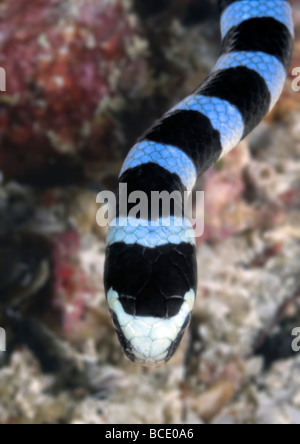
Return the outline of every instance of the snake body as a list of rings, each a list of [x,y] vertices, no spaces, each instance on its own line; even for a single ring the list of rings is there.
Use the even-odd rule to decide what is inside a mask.
[[[151,191],[183,192],[193,189],[199,176],[233,148],[254,129],[275,104],[282,92],[291,59],[293,43],[293,24],[290,4],[284,0],[220,0],[222,45],[220,58],[213,70],[196,91],[171,110],[148,131],[143,136],[131,150],[123,166],[119,179],[120,183],[126,184],[128,192],[143,191],[148,197],[151,204]],[[117,216],[109,231],[105,267],[105,287],[109,306],[119,339],[127,356],[134,362],[145,365],[157,365],[168,361],[176,350],[189,323],[196,296],[197,282],[196,242],[186,234],[190,228],[189,222],[183,218],[181,224],[172,223],[166,228],[162,214],[157,214],[155,227],[152,220],[129,217],[130,206]],[[119,204],[125,198],[119,195]]]

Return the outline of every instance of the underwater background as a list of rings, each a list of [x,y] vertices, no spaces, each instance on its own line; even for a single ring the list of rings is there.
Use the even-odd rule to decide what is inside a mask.
[[[147,2],[136,0],[13,0],[0,0],[0,66],[6,73],[6,91],[0,92],[0,327],[6,330],[6,352],[0,352],[0,424],[300,424],[300,352],[294,351],[292,331],[300,325],[300,87],[293,69],[300,66],[300,3],[292,0],[296,31],[293,61],[285,90],[276,108],[258,128],[236,149],[203,176],[197,187],[206,192],[205,233],[198,243],[199,283],[198,296],[191,325],[176,356],[164,367],[153,369],[136,367],[126,359],[116,337],[105,299],[103,284],[103,271],[106,230],[96,224],[97,194],[104,189],[114,189],[124,157],[139,136],[168,109],[194,90],[210,71],[219,55],[220,38],[217,0],[154,0]]]

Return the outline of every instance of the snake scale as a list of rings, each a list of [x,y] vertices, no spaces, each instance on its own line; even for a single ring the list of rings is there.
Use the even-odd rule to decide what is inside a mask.
[[[222,45],[220,57],[211,73],[194,92],[165,115],[148,130],[130,151],[121,171],[119,182],[127,185],[128,193],[143,191],[148,197],[151,204],[151,191],[185,192],[193,189],[199,176],[233,148],[255,128],[276,103],[282,92],[290,64],[293,45],[293,23],[290,5],[287,0],[220,0]],[[174,354],[190,321],[197,290],[197,268],[195,240],[186,235],[190,227],[188,221],[182,218],[181,225],[173,223],[166,227],[161,214],[156,216],[156,224],[150,219],[136,218],[133,224],[129,224],[130,205],[122,213],[118,212],[108,234],[104,280],[108,304],[119,339],[127,356],[135,363],[152,366],[167,362]],[[119,201],[125,198],[119,195]]]

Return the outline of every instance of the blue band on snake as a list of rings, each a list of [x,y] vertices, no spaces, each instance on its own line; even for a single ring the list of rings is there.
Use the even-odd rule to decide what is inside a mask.
[[[130,152],[122,168],[119,181],[126,184],[128,193],[139,191],[145,193],[151,206],[152,192],[184,193],[193,189],[199,176],[233,148],[255,128],[276,103],[283,89],[290,63],[293,45],[293,23],[291,9],[287,0],[219,0],[221,15],[222,48],[220,57],[213,70],[196,91],[171,110],[140,139]],[[117,214],[109,229],[104,277],[107,300],[118,336],[126,354],[133,362],[143,365],[157,365],[167,362],[174,354],[190,321],[197,290],[197,266],[195,241],[190,237],[191,227],[190,222],[174,213],[170,214],[168,226],[163,215],[145,219],[132,217],[130,210],[133,205],[125,205],[126,211]],[[126,197],[118,195],[119,203]]]

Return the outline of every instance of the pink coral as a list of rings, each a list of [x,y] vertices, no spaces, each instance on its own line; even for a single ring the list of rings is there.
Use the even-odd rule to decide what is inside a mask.
[[[104,105],[119,94],[117,76],[122,65],[122,70],[126,70],[128,66],[137,72],[143,68],[143,63],[127,55],[127,44],[137,35],[137,31],[131,23],[121,1],[87,0],[70,1],[48,0],[38,0],[33,3],[23,0],[6,1],[0,7],[1,22],[0,29],[0,65],[5,68],[7,75],[7,93],[0,96],[0,168],[4,173],[6,178],[21,178],[40,168],[45,168],[67,155],[75,156],[79,154],[85,159],[112,160],[117,149],[107,142],[113,126],[112,119],[101,111]]]
[[[62,326],[62,330],[64,334],[71,335],[76,329],[85,312],[88,299],[93,297],[94,291],[88,283],[88,281],[78,259],[78,255],[80,247],[80,236],[77,231],[73,230],[58,234],[52,237],[53,253],[53,278],[52,282],[53,292],[53,307],[59,310],[61,316]]]

